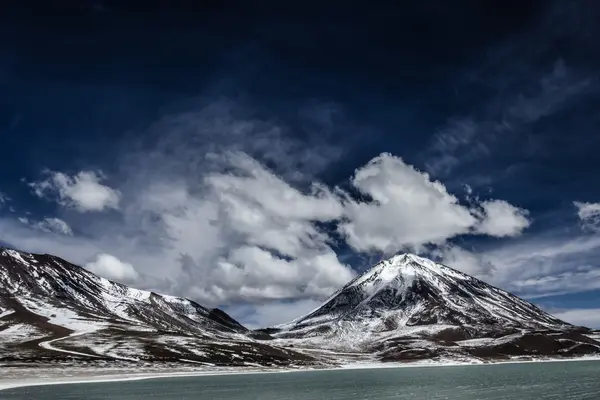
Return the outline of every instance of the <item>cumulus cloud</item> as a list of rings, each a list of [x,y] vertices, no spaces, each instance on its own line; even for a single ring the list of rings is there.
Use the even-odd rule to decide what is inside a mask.
[[[239,297],[243,299],[284,299],[308,297],[313,298],[325,298],[353,278],[354,274],[350,268],[340,263],[335,253],[331,250],[327,250],[297,257],[293,260],[277,257],[273,253],[255,246],[235,249],[227,258],[219,262],[215,272],[222,274],[222,278],[218,281],[222,286],[225,281],[229,284],[237,284],[234,291],[230,293],[228,297]]]
[[[581,222],[582,228],[587,231],[594,232],[600,232],[600,203],[596,203],[578,202],[577,201],[573,203],[577,209],[577,213],[579,218]]]
[[[349,245],[360,251],[378,250],[387,253],[394,253],[407,246],[415,248],[427,243],[442,243],[451,237],[469,232],[470,228],[476,223],[476,219],[467,208],[461,205],[456,197],[448,193],[443,184],[430,180],[428,174],[419,171],[407,164],[400,158],[387,154],[381,154],[363,167],[357,169],[351,183],[362,194],[369,197],[372,201],[356,201],[348,199],[345,205],[345,219],[338,229],[346,238]]]
[[[30,226],[35,229],[49,233],[56,233],[70,236],[74,234],[71,228],[66,222],[61,219],[53,217],[51,218],[45,218],[40,221],[32,221],[28,218],[25,217],[21,217],[17,219],[22,223]]]
[[[421,172],[404,162],[401,158],[388,154],[382,154],[357,170],[351,182],[357,190],[372,201],[355,201],[347,196],[344,205],[344,220],[339,227],[340,233],[346,238],[349,245],[359,251],[377,250],[387,254],[394,253],[404,248],[419,250],[425,244],[440,245],[458,235],[478,233],[494,236],[514,236],[522,232],[529,224],[526,211],[501,200],[493,200],[485,201],[476,205],[484,211],[479,212],[460,203],[457,197],[449,193],[444,185],[438,181],[432,181],[427,173]]]
[[[64,206],[73,208],[79,212],[102,211],[106,209],[118,209],[121,195],[119,191],[111,188],[101,183],[105,178],[102,172],[88,171],[82,171],[73,176],[70,176],[61,172],[46,171],[47,178],[37,182],[30,183],[29,185],[38,197],[55,199],[58,203]]]
[[[110,254],[102,253],[96,256],[95,260],[86,264],[85,268],[91,272],[104,278],[122,283],[129,283],[134,282],[140,277],[133,265],[122,261]]]
[[[167,183],[156,185],[141,196],[143,206],[135,208],[157,215],[160,221],[159,227],[170,239],[167,251],[177,257],[181,267],[173,290],[188,294],[208,304],[216,304],[235,300],[254,301],[327,296],[354,276],[350,267],[342,264],[331,247],[327,233],[317,228],[315,222],[338,218],[342,211],[341,204],[327,188],[316,184],[306,194],[292,187],[261,164],[246,154],[235,152],[224,155],[220,162],[229,165],[225,171],[204,176],[202,193],[195,197],[181,181],[173,187]]]
[[[483,211],[483,217],[477,226],[477,232],[483,234],[498,237],[516,236],[522,233],[522,231],[530,225],[530,221],[527,217],[528,213],[526,210],[516,207],[503,200],[489,200],[481,203],[480,205]]]

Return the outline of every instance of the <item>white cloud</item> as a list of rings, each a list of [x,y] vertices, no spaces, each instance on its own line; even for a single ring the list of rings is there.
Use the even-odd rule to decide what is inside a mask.
[[[600,329],[600,308],[588,308],[586,309],[571,309],[556,311],[552,312],[554,316],[566,322],[579,326],[583,326],[594,329]]]
[[[144,194],[146,208],[158,213],[169,237],[174,238],[172,252],[184,255],[180,258],[182,267],[175,289],[192,295],[208,304],[215,304],[234,300],[259,301],[266,299],[281,299],[315,297],[324,298],[353,277],[352,269],[340,263],[328,242],[330,237],[315,226],[314,221],[328,221],[338,217],[342,211],[339,201],[324,187],[315,185],[310,193],[303,193],[289,185],[255,160],[242,153],[230,153],[221,160],[229,166],[226,172],[209,174],[204,180],[205,185],[201,196],[195,198],[187,190],[159,189],[163,194]],[[166,196],[168,201],[156,200]]]
[[[30,186],[38,197],[42,197],[55,196],[57,202],[64,206],[71,207],[80,212],[98,211],[102,211],[106,209],[118,209],[121,196],[120,192],[101,183],[105,178],[101,172],[87,171],[82,171],[73,176],[69,176],[60,172],[47,171],[48,177],[44,180],[37,182],[29,183]]]
[[[220,278],[214,283],[220,283],[221,294],[227,288],[222,285],[226,282],[228,286],[233,285],[234,291],[228,296],[251,300],[262,299],[289,299],[306,297],[321,299],[325,298],[353,278],[354,274],[350,268],[343,265],[339,262],[335,253],[330,250],[297,257],[290,261],[276,256],[272,253],[255,246],[235,249],[227,258],[219,262],[218,266],[214,269],[213,276]]]
[[[489,260],[484,259],[481,255],[464,249],[458,246],[449,245],[441,248],[433,252],[433,255],[441,259],[442,263],[467,274],[479,277],[490,276],[492,275],[496,268]]]
[[[561,233],[554,233],[530,238],[514,243],[508,243],[498,248],[481,253],[481,257],[496,266],[494,273],[489,279],[491,283],[514,292],[519,295],[529,298],[536,298],[568,293],[581,292],[600,288],[600,269],[596,266],[600,265],[600,237],[596,235],[569,237]]]
[[[526,210],[516,207],[503,200],[489,200],[481,203],[480,205],[483,210],[483,218],[479,223],[477,227],[477,232],[483,234],[497,237],[516,236],[522,233],[522,231],[530,225],[530,221],[527,217],[528,213]]]
[[[428,175],[419,171],[407,164],[400,158],[387,154],[382,154],[357,170],[351,184],[364,195],[368,196],[374,201],[370,202],[347,200],[345,208],[345,220],[338,229],[347,239],[349,245],[360,251],[378,250],[387,253],[394,253],[405,247],[417,248],[426,243],[440,244],[452,237],[467,233],[477,221],[467,208],[459,204],[458,199],[447,192],[443,184],[431,181]]]
[[[295,257],[301,256],[308,248],[317,250],[326,247],[327,237],[312,224],[313,221],[328,221],[339,218],[343,211],[339,200],[327,189],[316,184],[310,194],[304,194],[289,185],[254,160],[243,154],[235,154],[228,157],[237,172],[228,174],[212,174],[206,178],[206,182],[214,192],[227,219],[228,226],[244,237],[245,242],[258,246],[263,246],[277,251],[286,256]]]
[[[73,234],[72,230],[68,224],[64,221],[58,218],[45,218],[44,220],[37,223],[36,225],[39,229],[44,231],[49,232],[59,233],[65,235],[71,235]]]
[[[96,256],[95,260],[86,264],[85,268],[91,272],[99,276],[122,283],[128,283],[135,282],[139,277],[138,273],[133,266],[133,265],[122,261],[110,254],[102,253]]]
[[[35,229],[49,233],[56,233],[70,236],[74,234],[70,226],[64,221],[58,218],[53,217],[51,218],[46,218],[40,221],[32,221],[28,218],[24,217],[19,217],[18,220],[22,223],[30,226]]]
[[[2,237],[2,241],[11,247],[40,254],[46,253],[56,255],[76,264],[84,266],[99,254],[105,253],[110,250],[112,254],[121,259],[135,259],[130,263],[142,268],[147,265],[164,266],[165,257],[152,248],[144,248],[145,251],[141,251],[133,237],[124,236],[120,229],[110,230],[105,231],[103,235],[92,237],[86,236],[51,235],[43,233],[31,226],[28,219],[22,218],[26,223],[9,218],[0,218],[0,232],[10,234]],[[141,288],[160,288],[157,286],[148,286],[144,281],[140,281],[135,284]]]
[[[596,269],[591,267],[580,266],[578,269],[571,271],[556,273],[525,279],[517,279],[510,284],[521,293],[528,293],[528,298],[536,298],[569,293],[596,290],[600,289],[600,269]]]
[[[573,203],[577,209],[578,216],[581,221],[582,227],[585,230],[593,232],[600,232],[600,203],[596,203],[578,202],[577,201]]]
[[[495,236],[515,236],[529,225],[525,210],[515,207],[504,201],[498,200],[491,200],[475,205],[481,208],[483,213],[460,204],[457,197],[449,193],[441,182],[431,180],[428,174],[419,171],[407,164],[400,158],[387,154],[382,154],[357,170],[351,184],[364,195],[369,197],[373,201],[355,201],[347,197],[344,203],[344,220],[339,227],[340,232],[354,249],[361,251],[377,250],[387,254],[395,253],[404,248],[419,250],[425,244],[442,245],[449,239],[459,235],[479,233]]]

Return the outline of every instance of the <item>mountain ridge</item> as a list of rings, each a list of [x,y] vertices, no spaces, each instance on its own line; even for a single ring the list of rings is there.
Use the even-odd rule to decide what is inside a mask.
[[[413,254],[401,254],[380,262],[342,287],[320,306],[306,315],[279,326],[251,331],[221,310],[205,308],[192,300],[135,289],[103,278],[53,255],[35,254],[0,248],[0,363],[110,362],[115,363],[191,363],[207,365],[292,367],[339,364],[359,360],[373,362],[386,361],[447,360],[477,362],[528,357],[570,357],[600,353],[600,337],[586,328],[573,326],[557,319],[530,303],[454,269]]]
[[[0,249],[0,344],[0,361],[34,361],[71,358],[88,358],[127,361],[163,361],[190,362],[223,365],[312,363],[312,358],[253,339],[250,331],[221,310],[205,308],[191,300],[132,288],[103,278],[55,256],[44,254],[32,254],[10,249]]]

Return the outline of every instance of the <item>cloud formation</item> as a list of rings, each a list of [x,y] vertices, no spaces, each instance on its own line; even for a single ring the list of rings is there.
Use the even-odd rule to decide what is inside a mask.
[[[448,245],[437,249],[432,252],[433,256],[438,258],[443,264],[450,266],[455,269],[474,276],[481,277],[490,277],[496,269],[495,265],[480,254],[470,251],[455,245]]]
[[[404,249],[419,251],[426,245],[442,245],[455,236],[477,233],[497,237],[520,235],[530,222],[526,217],[527,211],[514,206],[503,200],[472,201],[472,207],[461,204],[457,197],[449,193],[444,185],[438,181],[432,181],[427,173],[421,172],[404,162],[401,158],[384,153],[370,161],[367,165],[357,169],[351,181],[352,186],[369,200],[355,200],[346,195],[344,202],[344,219],[338,229],[353,249],[360,251],[378,251],[388,255]]]
[[[209,304],[217,304],[235,300],[256,301],[310,297],[324,297],[352,278],[354,273],[349,266],[341,264],[329,243],[329,236],[316,226],[315,222],[332,220],[342,214],[341,205],[329,190],[316,184],[309,192],[303,193],[294,188],[246,154],[236,152],[224,155],[219,161],[228,165],[226,172],[212,173],[204,177],[202,193],[195,197],[186,189],[155,185],[151,195],[147,192],[143,195],[145,211],[158,216],[166,235],[173,239],[168,245],[167,251],[178,255],[181,268],[173,290],[186,293]]]
[[[481,258],[493,264],[496,268],[493,275],[488,279],[491,283],[531,299],[600,289],[600,269],[596,266],[600,265],[600,235],[589,235],[570,237],[560,231],[543,234],[512,243],[508,242],[501,246],[480,253]]]
[[[103,211],[107,209],[118,209],[121,195],[119,191],[101,183],[106,178],[101,171],[81,171],[74,176],[70,176],[61,172],[46,171],[47,178],[37,182],[32,182],[29,185],[37,196],[41,198],[49,198],[55,200],[58,204],[75,209],[80,212],[94,212]]]
[[[139,279],[139,275],[133,265],[122,261],[110,254],[102,253],[96,256],[95,260],[86,264],[85,268],[91,272],[102,277],[112,280],[124,283],[132,283]]]
[[[581,202],[575,201],[574,204],[577,209],[577,214],[581,222],[581,225],[584,230],[592,232],[600,232],[600,203],[591,203]]]
[[[588,308],[584,309],[578,309],[556,310],[550,310],[553,314],[555,316],[560,319],[575,325],[588,327],[594,329],[600,329],[600,308]]]
[[[404,162],[401,158],[388,154],[383,154],[371,160],[367,165],[357,169],[350,183],[362,194],[372,201],[354,200],[348,197],[345,202],[345,218],[338,230],[346,237],[348,244],[358,251],[380,251],[386,254],[394,253],[406,247],[417,249],[426,244],[440,244],[455,236],[467,233],[478,221],[465,206],[461,205],[456,197],[448,193],[443,184],[431,180],[428,174],[419,171]]]
[[[579,266],[576,270],[561,272],[526,279],[516,280],[511,285],[521,293],[529,293],[529,298],[537,298],[568,293],[587,291],[600,289],[600,269],[584,264]],[[543,291],[538,290],[543,287]]]
[[[528,211],[514,206],[503,200],[488,200],[479,204],[482,209],[483,217],[478,224],[476,229],[478,233],[498,237],[507,237],[520,235],[524,229],[530,225],[530,221],[527,217]]]
[[[288,319],[297,316],[287,313],[324,299],[357,274],[341,255],[350,250],[378,257],[406,250],[425,250],[435,246],[443,250],[443,257],[468,273],[489,274],[493,268],[473,253],[450,245],[448,241],[463,235],[516,235],[525,228],[524,211],[499,200],[462,200],[448,191],[445,185],[393,155],[383,153],[357,169],[352,177],[338,186],[325,184],[314,177],[314,172],[332,164],[341,150],[330,147],[310,149],[319,140],[308,137],[303,145],[285,135],[289,128],[268,122],[235,117],[227,107],[212,106],[199,112],[164,121],[151,129],[157,136],[151,147],[142,144],[126,151],[111,187],[107,186],[101,173],[82,171],[72,176],[59,172],[48,172],[45,180],[31,184],[35,194],[81,212],[116,209],[110,217],[86,213],[85,223],[73,213],[64,214],[65,224],[73,226],[78,235],[43,235],[35,234],[36,227],[31,224],[17,228],[8,219],[0,220],[0,226],[11,232],[11,244],[25,250],[50,252],[77,263],[102,276],[142,288],[188,297],[208,306],[233,306],[243,304],[257,320],[267,318],[263,307],[272,306]],[[58,221],[47,219],[42,226],[60,232]]]
[[[448,240],[460,235],[485,234],[497,236],[516,235],[527,226],[523,211],[505,202],[496,200],[475,204],[462,204],[457,197],[449,193],[441,182],[434,182],[428,176],[391,154],[381,154],[356,171],[349,184],[358,192],[354,195],[337,187],[331,188],[315,181],[302,190],[293,186],[263,164],[245,153],[236,151],[211,155],[212,168],[198,181],[167,179],[157,175],[137,192],[123,199],[122,215],[126,226],[113,226],[109,231],[103,224],[102,237],[95,239],[101,248],[126,258],[132,265],[143,266],[145,275],[154,276],[157,289],[193,298],[207,305],[228,304],[234,302],[253,302],[310,299],[323,299],[352,278],[356,273],[338,259],[336,242],[338,234],[353,249],[360,252],[375,252],[387,256],[403,250],[422,250],[428,245],[444,246]],[[104,255],[88,265],[89,270],[124,283],[141,276],[122,266],[118,259]],[[457,263],[457,267],[471,273],[489,273],[491,266],[483,261],[477,269],[478,258],[465,250],[447,246],[443,253],[444,259]],[[69,235],[69,226],[51,218],[30,226]],[[130,243],[133,248],[124,248],[120,241]],[[485,211],[474,212],[475,206]]]
[[[49,233],[56,233],[69,236],[73,236],[73,232],[71,228],[66,222],[61,219],[53,217],[51,218],[45,218],[40,221],[32,221],[28,218],[24,217],[20,217],[19,221],[26,225],[28,225],[37,230]]]

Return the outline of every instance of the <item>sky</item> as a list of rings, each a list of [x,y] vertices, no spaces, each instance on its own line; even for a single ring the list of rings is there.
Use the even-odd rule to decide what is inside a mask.
[[[220,307],[251,328],[285,322],[312,310],[333,292],[379,260],[401,252],[413,252],[444,263],[518,295],[572,323],[600,328],[600,144],[600,55],[598,51],[600,6],[592,1],[425,1],[356,5],[344,3],[204,2],[202,7],[184,2],[147,2],[143,8],[101,0],[63,2],[58,6],[22,3],[5,8],[0,16],[0,244],[26,251],[55,254],[107,278],[139,288],[190,298],[208,307]]]

